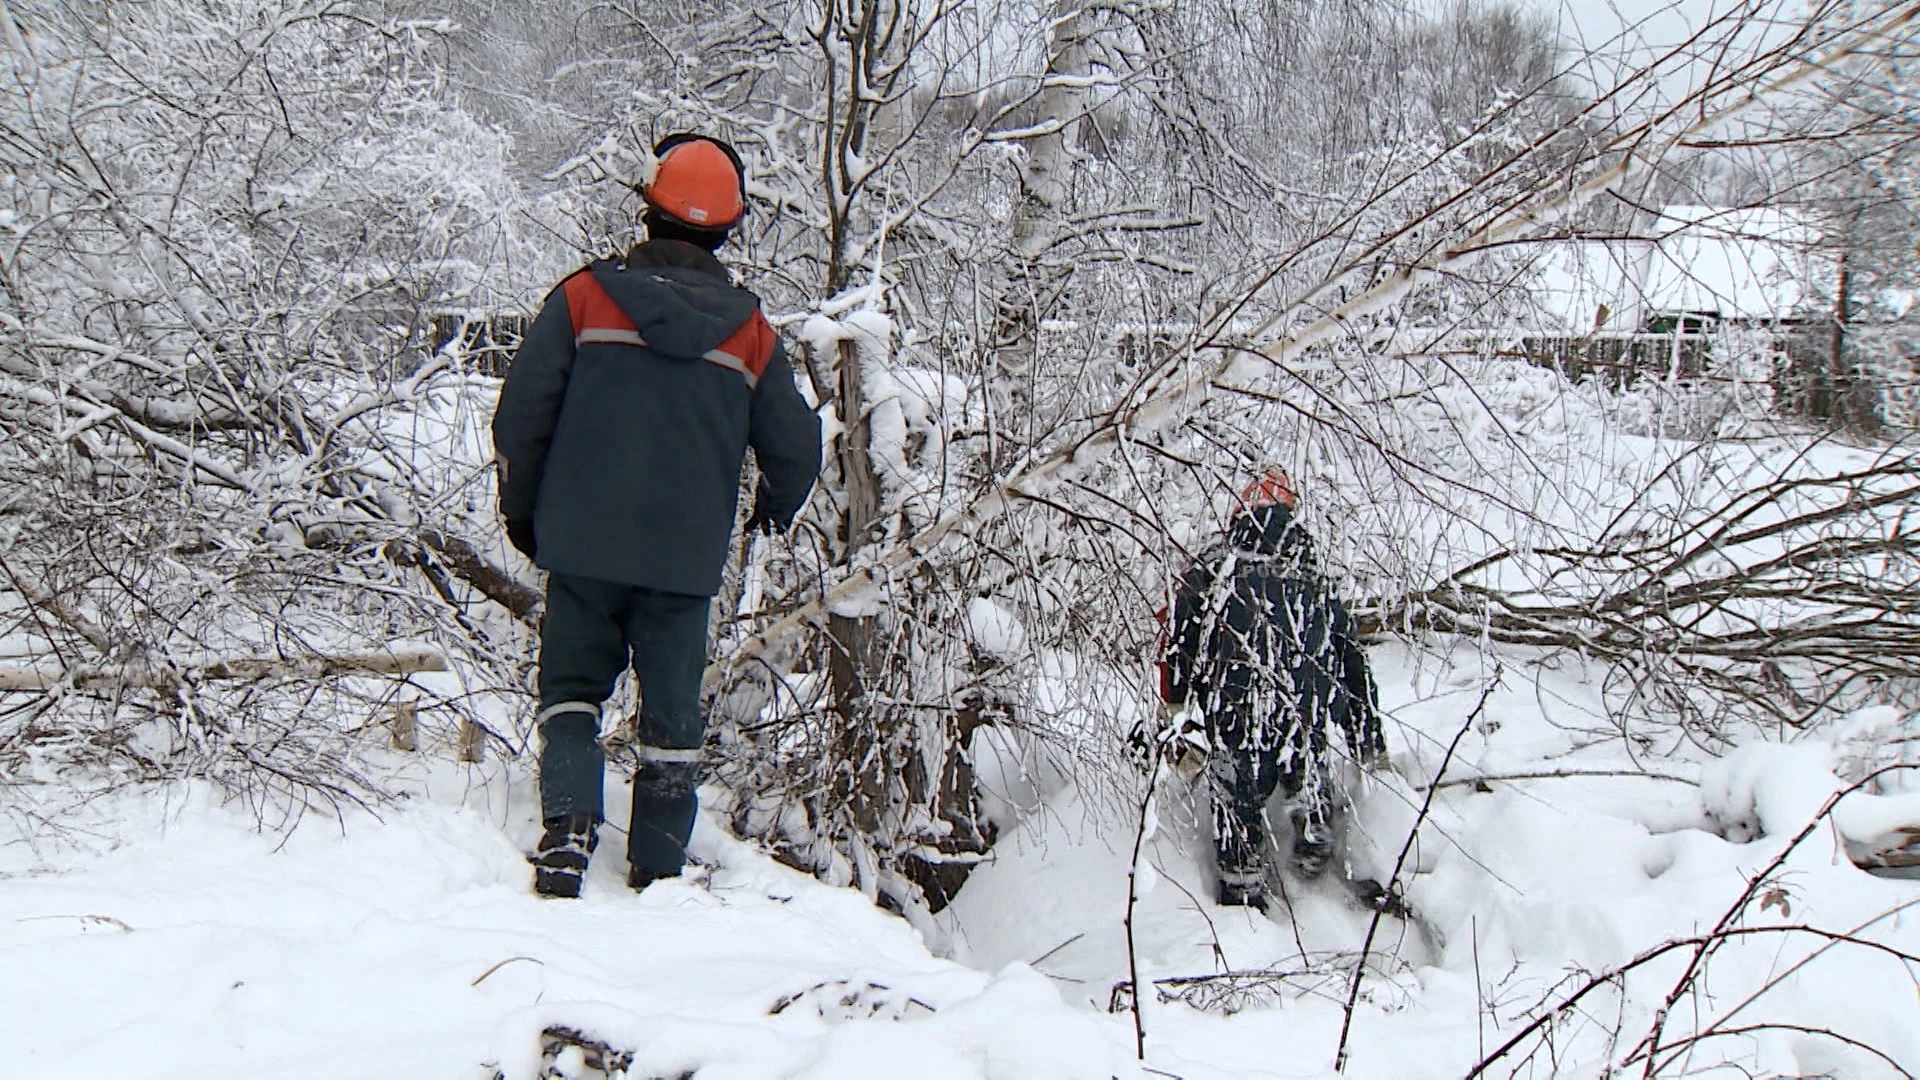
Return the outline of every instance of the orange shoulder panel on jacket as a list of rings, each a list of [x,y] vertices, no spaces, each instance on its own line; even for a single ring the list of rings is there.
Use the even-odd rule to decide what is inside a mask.
[[[775,331],[757,308],[747,321],[727,339],[718,346],[718,350],[738,358],[745,366],[750,379],[757,382],[771,361],[776,342]]]
[[[567,279],[563,285],[577,343],[586,332],[595,330],[636,331],[635,325],[595,277],[590,269],[583,269]]]

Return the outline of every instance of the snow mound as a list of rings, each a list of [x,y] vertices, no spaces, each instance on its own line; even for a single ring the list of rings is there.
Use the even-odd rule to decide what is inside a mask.
[[[1759,837],[1791,838],[1807,825],[1842,785],[1834,774],[1831,750],[1823,744],[1795,745],[1757,743],[1742,747],[1708,766],[1702,774],[1701,796],[1707,812],[1727,838],[1741,843]]]
[[[969,634],[976,646],[992,656],[1009,661],[1021,658],[1026,653],[1027,635],[1017,616],[1003,606],[985,598],[977,597],[968,601],[966,612]]]
[[[1372,649],[1396,772],[1356,780],[1342,867],[1353,878],[1385,880],[1406,848],[1400,883],[1412,918],[1383,917],[1366,962],[1351,1031],[1347,1077],[1456,1079],[1552,1004],[1606,972],[1629,969],[1552,1028],[1557,1076],[1601,1077],[1657,1023],[1669,1047],[1699,1030],[1740,1032],[1701,1040],[1655,1075],[1899,1077],[1920,1064],[1910,972],[1883,947],[1920,954],[1915,883],[1877,879],[1856,868],[1838,845],[1920,819],[1914,795],[1852,792],[1806,841],[1788,848],[1843,785],[1830,745],[1756,743],[1715,761],[1688,749],[1657,757],[1607,731],[1600,671],[1528,653],[1486,654],[1464,644],[1451,649]],[[1144,861],[1158,885],[1142,891],[1134,912],[1135,947],[1147,996],[1147,1065],[1182,1078],[1330,1076],[1347,994],[1373,914],[1336,882],[1281,879],[1287,902],[1270,917],[1216,905],[1204,790],[1174,780],[1161,789]],[[980,967],[1021,963],[1055,980],[1065,998],[1105,1010],[1129,975],[1125,924],[1129,870],[1140,802],[1066,787],[1037,793],[1045,805],[1024,813],[947,912],[959,956]],[[1639,965],[1642,954],[1705,933],[1725,920],[1743,933],[1717,944],[1687,999],[1660,1018],[1661,1006],[1686,969],[1687,947]],[[1871,947],[1840,947],[1801,926],[1853,934]],[[1499,680],[1474,724],[1460,731],[1495,672]],[[1268,814],[1284,851],[1286,816],[1275,806]],[[1407,839],[1433,785],[1431,806],[1411,845]],[[1526,1066],[1509,1059],[1487,1075],[1502,1076]]]
[[[52,787],[22,788],[0,823],[0,967],[0,1076],[331,1078],[353,1076],[528,1080],[542,1073],[557,1030],[577,1040],[552,1059],[562,1074],[592,1076],[595,1058],[628,1061],[627,1078],[871,1077],[980,1078],[1299,1078],[1329,1075],[1354,974],[1361,970],[1345,1075],[1356,1080],[1451,1080],[1589,979],[1602,988],[1552,1027],[1559,1076],[1602,1076],[1656,1024],[1673,1040],[1716,1029],[1746,1033],[1690,1044],[1689,1075],[1884,1077],[1914,1074],[1920,1053],[1910,973],[1896,953],[1920,954],[1920,885],[1863,874],[1842,849],[1916,819],[1916,794],[1854,791],[1791,848],[1852,772],[1830,743],[1756,744],[1712,761],[1683,746],[1656,758],[1606,728],[1601,679],[1578,664],[1531,654],[1380,647],[1373,651],[1396,771],[1356,779],[1341,868],[1355,878],[1388,879],[1404,848],[1406,918],[1384,915],[1363,960],[1373,914],[1336,880],[1289,881],[1273,914],[1215,906],[1204,792],[1174,775],[1158,790],[1129,944],[1127,900],[1140,795],[984,728],[972,747],[1004,836],[941,918],[956,956],[936,957],[903,919],[774,862],[704,818],[694,836],[695,872],[636,896],[624,888],[621,821],[610,822],[579,902],[536,899],[523,853],[537,833],[529,778],[408,757],[417,797],[398,807],[312,815],[288,837],[260,829],[255,807],[218,801],[204,788],[46,798]],[[1687,964],[1685,947],[1644,965],[1635,959],[1722,925],[1734,927],[1671,1010],[1662,1008]],[[1117,709],[1050,655],[1035,690],[1110,716]],[[1147,1060],[1135,1062],[1130,977],[1137,962]],[[1846,934],[1872,947],[1840,946],[1805,927]],[[609,808],[628,804],[620,782],[609,777]],[[1856,725],[1882,731],[1892,720],[1871,714]]]
[[[111,799],[112,817],[165,825],[106,852],[36,856],[19,844],[0,848],[0,964],[17,976],[0,982],[0,1075],[66,1077],[137,1075],[145,1077],[390,1077],[531,1080],[541,1068],[541,1032],[559,1025],[632,1053],[631,1077],[893,1077],[908,1059],[916,1076],[958,1079],[1134,1076],[1116,1020],[1067,1007],[1044,978],[1017,964],[988,975],[932,956],[907,925],[850,890],[832,889],[776,864],[702,821],[693,849],[712,869],[711,880],[663,882],[637,897],[623,887],[617,830],[608,829],[580,902],[542,901],[531,894],[528,864],[509,835],[532,842],[530,814],[503,824],[475,810],[422,802],[380,815],[347,811],[343,825],[311,818],[282,845],[241,808],[218,805],[202,791],[183,805],[152,796]]]

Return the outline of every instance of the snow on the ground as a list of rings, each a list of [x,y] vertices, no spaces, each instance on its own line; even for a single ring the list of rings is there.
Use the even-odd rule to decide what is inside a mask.
[[[637,897],[623,885],[619,834],[608,831],[581,902],[537,900],[520,846],[533,842],[531,811],[500,815],[426,800],[375,816],[350,811],[344,825],[311,818],[286,840],[256,831],[250,813],[198,791],[186,799],[115,797],[72,812],[74,827],[138,821],[141,834],[101,854],[76,854],[40,825],[36,850],[20,841],[0,853],[0,1076],[58,1080],[99,1077],[484,1078],[497,1066],[511,1079],[535,1076],[542,1029],[560,1023],[636,1053],[630,1077],[894,1077],[904,1056],[918,1078],[1132,1076],[1116,1019],[1069,1008],[1042,977],[1022,967],[986,974],[931,956],[902,920],[873,908],[858,892],[828,888],[775,864],[703,823],[694,848],[717,866],[709,883],[666,882]]]
[[[1402,648],[1374,649],[1399,773],[1364,784],[1348,839],[1353,876],[1384,879],[1399,854],[1428,784],[1499,662],[1499,685],[1457,751],[1426,827],[1410,852],[1407,897],[1418,923],[1386,918],[1353,1026],[1349,1077],[1459,1077],[1516,1031],[1537,1006],[1661,943],[1708,931],[1839,787],[1829,743],[1757,744],[1710,763],[1666,743],[1625,743],[1598,706],[1600,694],[1578,663],[1535,656],[1487,657],[1461,646],[1418,653]],[[1370,916],[1335,885],[1291,886],[1292,910],[1271,919],[1209,904],[1208,837],[1193,794],[1177,784],[1167,793],[1151,861],[1163,878],[1141,902],[1142,979],[1171,980],[1254,970],[1286,973],[1201,1012],[1183,1003],[1148,1004],[1149,1065],[1187,1078],[1331,1076],[1347,985]],[[1102,1009],[1127,971],[1122,921],[1133,837],[1125,807],[1094,806],[1065,793],[999,845],[997,862],[977,872],[952,912],[961,956],[987,969],[1022,960],[1055,980],[1065,999]],[[1805,935],[1760,935],[1723,947],[1666,1029],[1670,1040],[1709,1021],[1740,1030],[1768,1021],[1831,1029],[1889,1054],[1907,1074],[1920,1072],[1919,971],[1861,947],[1831,948],[1796,973],[1790,968],[1828,943]],[[1920,884],[1878,879],[1854,868],[1830,827],[1788,857],[1772,904],[1753,903],[1735,926],[1808,924],[1919,952]],[[1774,1031],[1712,1039],[1662,1075],[1867,1077],[1904,1075],[1871,1055],[1815,1034]],[[1560,1067],[1520,1075],[1592,1076],[1641,1037],[1686,964],[1679,952],[1631,976],[1628,995],[1602,994],[1556,1032]],[[1858,793],[1835,816],[1849,833],[1865,834],[1907,817],[1910,796]],[[1784,983],[1747,1005],[1744,998],[1775,975]],[[1538,773],[1601,774],[1512,781],[1497,777]],[[1504,1078],[1522,1064],[1515,1059],[1490,1073]]]
[[[1153,878],[1135,917],[1141,975],[1165,989],[1146,999],[1147,1073],[1134,1063],[1132,1017],[1107,1011],[1128,961],[1124,923],[1132,838],[1125,794],[1077,793],[1059,779],[1007,801],[1028,811],[946,915],[958,956],[936,958],[903,920],[780,866],[703,820],[694,849],[713,871],[633,895],[623,887],[620,833],[608,829],[581,902],[536,900],[522,853],[535,836],[525,771],[412,765],[418,796],[395,808],[311,816],[289,836],[256,829],[254,812],[204,789],[133,792],[55,804],[51,788],[13,789],[0,818],[0,1077],[128,1077],[533,1077],[544,1028],[566,1025],[637,1055],[629,1077],[1073,1077],[1330,1077],[1347,987],[1370,916],[1333,883],[1288,886],[1291,907],[1269,916],[1213,906],[1197,793],[1175,779],[1160,794]],[[1354,872],[1380,878],[1390,870],[1444,754],[1499,665],[1499,684],[1457,750],[1402,880],[1417,921],[1383,920],[1352,1025],[1349,1077],[1460,1077],[1539,1007],[1659,943],[1708,930],[1837,788],[1849,748],[1815,740],[1754,743],[1718,761],[1702,758],[1675,733],[1626,741],[1601,711],[1593,674],[1569,660],[1432,645],[1375,649],[1398,773],[1364,783],[1348,839]],[[1883,1051],[1907,1074],[1920,1069],[1916,973],[1889,955],[1797,934],[1766,934],[1725,945],[1667,1024],[1670,1039],[1711,1020],[1741,1032],[1701,1043],[1660,1075],[1895,1077],[1895,1066],[1811,1030],[1826,1027]],[[1920,882],[1879,880],[1854,869],[1829,826],[1787,857],[1778,884],[1736,921],[1742,928],[1809,924],[1920,952]],[[1595,994],[1555,1029],[1556,1074],[1537,1057],[1531,1075],[1592,1076],[1643,1036],[1685,964],[1678,952]],[[1850,799],[1838,821],[1851,834],[1901,819],[1912,797],[1891,786]],[[1229,971],[1269,973],[1250,982],[1191,981]],[[1892,714],[1857,717],[1853,727],[1883,733]],[[1746,1031],[1770,1020],[1809,1030]],[[1514,781],[1523,773],[1599,774]]]

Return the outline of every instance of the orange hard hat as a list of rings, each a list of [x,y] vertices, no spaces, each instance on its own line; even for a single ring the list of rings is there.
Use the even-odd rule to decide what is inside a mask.
[[[655,147],[655,163],[640,192],[652,208],[683,224],[699,229],[723,230],[738,222],[746,211],[744,170],[737,154],[723,142],[703,136],[686,134],[668,136]]]
[[[1267,470],[1241,492],[1239,498],[1242,505],[1250,510],[1272,505],[1279,505],[1291,510],[1296,506],[1297,496],[1290,478],[1280,469],[1276,467]]]

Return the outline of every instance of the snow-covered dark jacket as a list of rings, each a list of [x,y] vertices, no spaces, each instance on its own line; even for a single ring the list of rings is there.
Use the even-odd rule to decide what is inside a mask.
[[[1367,756],[1384,751],[1373,684],[1351,615],[1317,568],[1310,541],[1285,507],[1273,505],[1239,513],[1230,523],[1225,543],[1196,561],[1179,582],[1171,614],[1163,691],[1170,705],[1196,704],[1238,750],[1250,743],[1277,745],[1298,724],[1304,723],[1320,740],[1329,724],[1345,732],[1355,755]]]
[[[510,366],[491,426],[501,468],[500,499],[505,519],[533,522],[538,565],[553,571],[696,596],[717,593],[729,546],[745,452],[752,446],[760,469],[762,509],[781,522],[799,512],[821,468],[820,420],[799,394],[783,347],[751,292],[731,284],[724,266],[706,250],[679,241],[657,240],[638,245],[624,259],[595,262],[570,276],[549,295]]]

